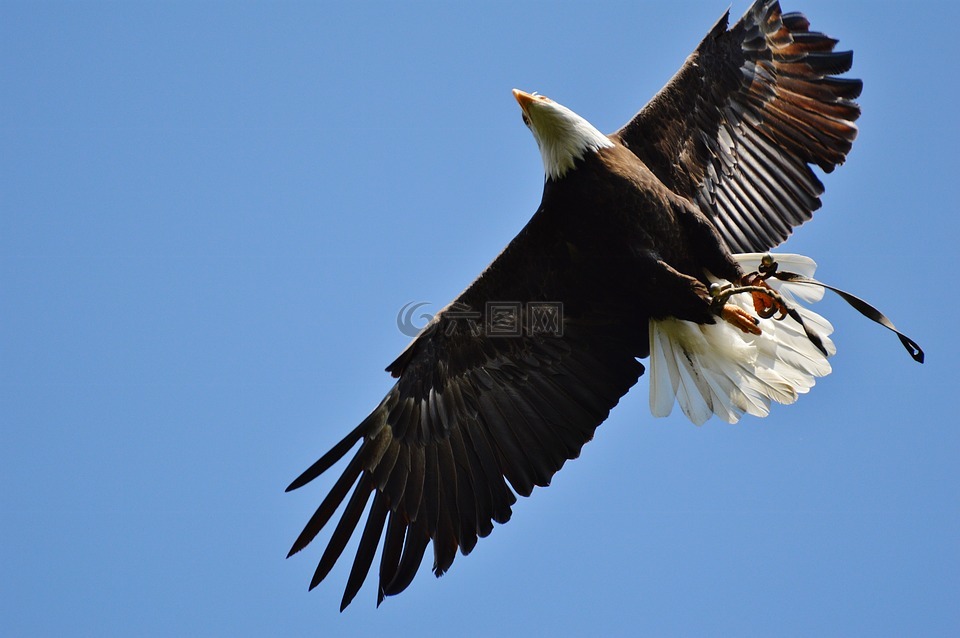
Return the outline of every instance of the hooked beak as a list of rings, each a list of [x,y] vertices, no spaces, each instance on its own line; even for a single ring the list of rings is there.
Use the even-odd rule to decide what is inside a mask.
[[[518,89],[513,89],[512,92],[514,96],[524,113],[528,113],[528,106],[533,103],[536,99],[534,95],[525,92]]]

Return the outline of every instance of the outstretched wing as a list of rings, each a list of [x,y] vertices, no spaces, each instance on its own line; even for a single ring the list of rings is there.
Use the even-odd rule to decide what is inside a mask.
[[[860,116],[859,106],[853,101],[863,88],[861,80],[834,77],[849,70],[853,53],[833,51],[837,41],[817,32],[810,32],[808,20],[800,13],[782,14],[777,0],[758,0],[729,32],[725,14],[675,76],[630,122],[613,135],[631,150],[671,189],[694,202],[712,219],[732,252],[761,252],[776,246],[818,209],[823,187],[809,165],[817,165],[827,172],[843,162],[858,132],[854,122]]]
[[[341,554],[372,499],[340,610],[349,604],[365,580],[382,537],[378,602],[405,589],[414,578],[429,543],[433,542],[434,572],[439,576],[451,566],[458,548],[465,555],[498,523],[509,520],[516,493],[527,497],[535,486],[546,486],[567,459],[575,458],[601,422],[644,371],[633,355],[638,346],[616,325],[565,318],[562,337],[543,333],[517,338],[473,334],[468,323],[452,319],[454,307],[441,313],[388,369],[398,380],[382,402],[359,426],[291,484],[288,491],[302,486],[326,471],[359,443],[359,449],[290,550],[291,556],[310,543],[331,518],[351,490],[352,494],[319,562],[311,588],[323,580]]]

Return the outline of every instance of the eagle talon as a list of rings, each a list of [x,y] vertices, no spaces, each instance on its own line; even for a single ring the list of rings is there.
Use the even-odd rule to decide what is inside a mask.
[[[734,304],[725,304],[720,313],[721,318],[747,334],[761,335],[761,331],[759,324],[759,320],[751,315],[744,309]]]
[[[778,292],[768,285],[763,274],[754,272],[743,276],[735,285],[724,285],[714,284],[710,286],[711,304],[715,312],[725,320],[746,333],[761,334],[758,319],[742,308],[734,304],[726,303],[734,294],[751,293],[755,312],[760,318],[781,320],[787,317],[791,311]]]
[[[788,316],[790,310],[778,293],[766,283],[767,273],[772,274],[771,270],[768,266],[765,273],[759,274],[751,273],[743,277],[739,282],[741,287],[749,289],[753,300],[754,308],[760,318],[767,319],[775,316],[776,320],[782,320]]]
[[[782,320],[788,315],[789,310],[781,299],[765,292],[755,292],[751,292],[755,310],[760,317],[766,319],[776,316],[776,320]]]

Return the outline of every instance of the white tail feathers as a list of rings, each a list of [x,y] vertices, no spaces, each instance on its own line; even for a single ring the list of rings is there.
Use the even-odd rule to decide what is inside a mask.
[[[719,318],[714,324],[700,324],[674,319],[650,320],[650,405],[653,416],[668,416],[676,400],[685,414],[698,426],[714,415],[730,423],[736,423],[744,413],[762,417],[768,414],[771,400],[784,404],[792,403],[815,384],[815,379],[829,374],[832,369],[826,357],[810,340],[802,326],[792,318],[760,320],[761,335],[747,334]],[[802,305],[821,300],[824,291],[821,287],[808,284],[786,283],[773,278],[767,281],[801,317],[807,329],[817,334],[830,356],[837,350],[828,336],[834,329],[827,320]],[[781,270],[811,277],[817,266],[812,259],[799,255],[779,254],[773,256]],[[745,272],[757,271],[762,255],[754,253],[733,255]],[[739,306],[756,316],[750,294],[739,294],[731,297],[728,302]]]

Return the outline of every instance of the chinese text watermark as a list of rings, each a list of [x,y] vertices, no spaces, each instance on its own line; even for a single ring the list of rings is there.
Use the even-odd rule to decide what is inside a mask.
[[[426,312],[416,313],[430,304],[426,302],[411,302],[403,306],[397,316],[397,327],[403,335],[414,337],[429,324],[435,321],[441,322],[439,328],[445,335],[468,334],[474,337],[518,337],[539,335],[563,337],[563,302],[552,302],[487,301],[481,311],[462,304],[454,304],[443,310],[439,316]]]

